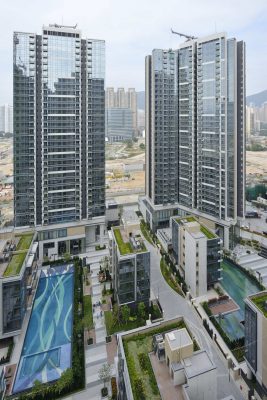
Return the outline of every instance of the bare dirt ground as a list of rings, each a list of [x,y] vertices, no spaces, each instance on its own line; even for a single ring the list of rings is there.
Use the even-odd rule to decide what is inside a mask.
[[[5,181],[7,177],[13,177],[13,138],[0,138],[0,211],[1,215],[0,216],[0,226],[13,219],[13,188],[9,185],[5,188]]]
[[[246,154],[246,164],[247,174],[267,174],[267,151],[261,151],[255,152],[251,151],[247,151]]]
[[[139,139],[138,142],[134,142],[132,147],[128,147],[125,143],[106,145],[106,174],[107,192],[112,193],[114,192],[114,195],[119,192],[127,189],[132,190],[136,190],[140,189],[140,192],[144,191],[145,181],[145,173],[144,169],[145,157],[145,151],[143,147],[141,150],[140,146],[143,142],[144,145],[144,139]]]
[[[2,138],[0,138],[0,180],[4,174],[5,175],[12,176],[13,174],[13,139],[11,138],[6,139]]]
[[[138,193],[144,191],[145,181],[145,173],[144,168],[145,158],[144,139],[138,139],[138,142],[133,142],[133,145],[129,147],[126,143],[112,144],[106,144],[106,176],[107,192],[114,196],[117,194],[124,194],[123,191],[127,191],[127,195],[121,196],[120,201],[125,201],[132,196],[134,198],[138,198]],[[0,187],[5,180],[7,176],[13,176],[13,138],[0,138]],[[260,179],[267,174],[267,151],[255,152],[247,151],[246,155],[247,165],[247,175],[252,179]],[[5,189],[0,198],[0,209],[2,216],[2,224],[13,218],[13,190]]]

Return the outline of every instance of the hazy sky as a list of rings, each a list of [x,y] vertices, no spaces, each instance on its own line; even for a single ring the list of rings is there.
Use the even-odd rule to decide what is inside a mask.
[[[234,37],[245,40],[247,44],[247,94],[252,94],[267,88],[267,0],[109,0],[1,0],[0,49],[0,104],[7,102],[12,103],[12,35],[14,30],[41,33],[42,24],[56,23],[68,25],[73,25],[77,23],[84,37],[106,39],[106,86],[116,86],[134,87],[138,90],[144,90],[144,57],[154,48],[174,48],[183,40],[176,36],[171,34],[170,29],[197,36],[223,31],[227,32],[229,37]]]

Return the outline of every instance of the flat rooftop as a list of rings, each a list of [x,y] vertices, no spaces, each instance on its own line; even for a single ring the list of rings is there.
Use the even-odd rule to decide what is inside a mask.
[[[27,254],[31,246],[34,234],[33,232],[25,232],[27,233],[11,235],[5,239],[0,241],[0,277],[7,277],[19,275],[20,272]]]
[[[166,333],[165,338],[165,340],[167,340],[171,349],[171,350],[175,350],[179,348],[193,344],[193,342],[186,328],[182,328],[182,329],[172,331],[168,333]]]
[[[219,237],[213,232],[197,220],[194,216],[190,215],[188,216],[187,216],[176,218],[175,219],[179,224],[187,226],[192,227],[196,225],[195,223],[199,224],[200,232],[203,234],[208,238],[206,239],[215,239]]]
[[[121,255],[125,255],[135,253],[146,252],[147,250],[142,238],[141,235],[131,235],[133,236],[128,235],[124,228],[122,227],[115,227],[117,228],[113,228],[114,237]]]
[[[189,379],[202,374],[211,370],[216,369],[215,365],[210,358],[206,350],[201,350],[197,352],[194,352],[192,356],[184,359],[182,362],[183,362],[185,373],[187,377]]]
[[[267,317],[267,291],[264,291],[259,293],[248,297],[251,302],[258,308],[265,317],[266,319]]]

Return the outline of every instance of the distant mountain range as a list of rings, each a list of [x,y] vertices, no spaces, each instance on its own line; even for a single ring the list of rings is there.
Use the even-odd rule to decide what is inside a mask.
[[[252,103],[256,106],[259,107],[265,102],[267,102],[267,90],[264,90],[264,91],[257,93],[253,95],[247,96],[246,101],[248,106],[251,102]]]
[[[265,102],[267,102],[267,90],[264,90],[264,91],[248,96],[247,95],[246,101],[248,106],[251,102],[252,103],[256,106],[259,107]],[[137,92],[137,105],[138,109],[140,109],[144,110],[145,108],[145,91],[139,91],[141,92]]]

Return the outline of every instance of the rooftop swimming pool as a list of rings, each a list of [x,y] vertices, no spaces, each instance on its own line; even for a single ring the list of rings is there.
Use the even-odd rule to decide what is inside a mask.
[[[223,279],[220,283],[223,288],[233,299],[239,306],[240,310],[227,314],[222,317],[215,317],[229,338],[233,340],[240,338],[244,336],[244,327],[242,323],[241,323],[244,319],[244,299],[248,296],[256,293],[261,290],[258,284],[247,275],[240,269],[233,264],[228,261],[224,260],[222,264],[223,271],[222,275]]]
[[[61,376],[62,372],[71,366],[71,343],[73,319],[72,311],[73,307],[74,266],[69,264],[47,269],[42,271],[40,277],[31,315],[25,338],[13,388],[13,393],[17,393],[32,387],[36,379],[42,383],[50,382],[57,379]]]

